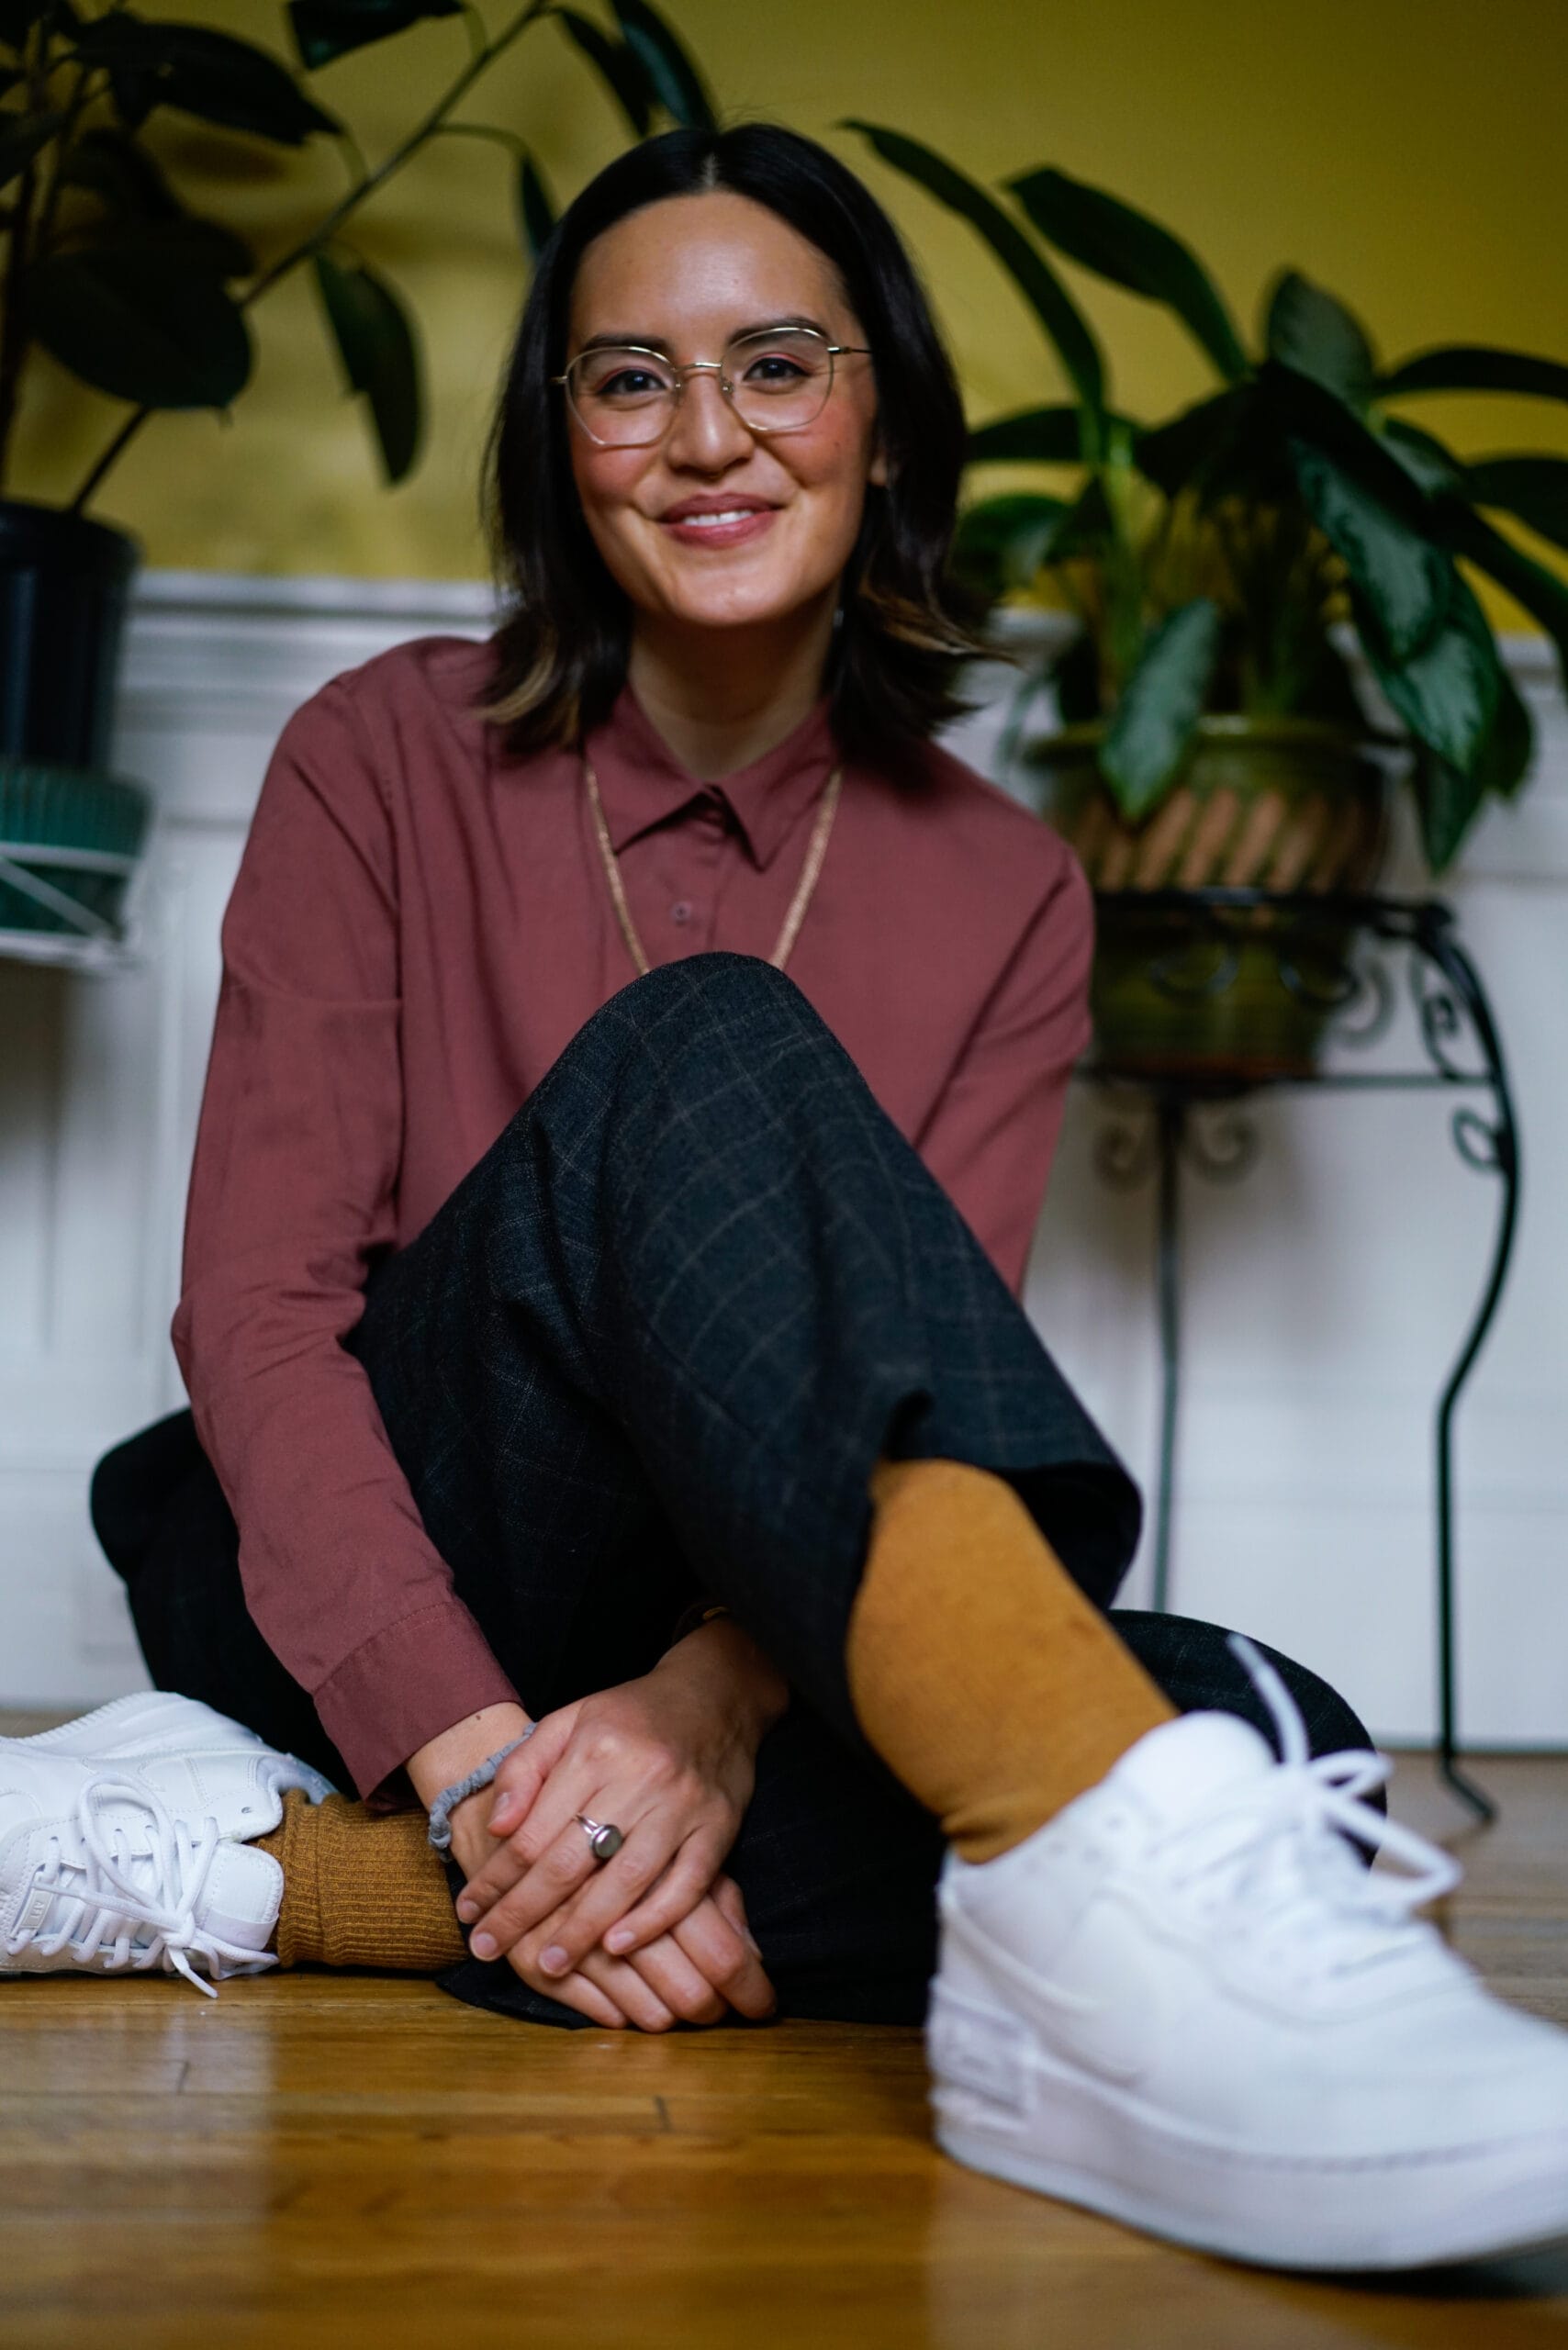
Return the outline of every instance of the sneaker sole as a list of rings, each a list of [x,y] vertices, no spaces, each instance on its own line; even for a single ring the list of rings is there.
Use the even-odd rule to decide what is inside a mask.
[[[935,2076],[936,2143],[952,2159],[976,2170],[1193,2248],[1270,2267],[1349,2272],[1411,2269],[1526,2250],[1568,2234],[1568,2129],[1445,2154],[1356,2161],[1266,2160],[1241,2147],[1231,2151],[1189,2136],[1107,2086],[1055,2065],[1032,2042],[1015,2067],[1006,2101]],[[1015,2020],[975,2008],[935,1987],[932,2024],[955,2024],[1031,2038]]]

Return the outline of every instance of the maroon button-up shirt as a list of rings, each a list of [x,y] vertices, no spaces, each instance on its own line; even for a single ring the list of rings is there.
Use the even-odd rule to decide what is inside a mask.
[[[174,1340],[200,1435],[237,1518],[246,1600],[269,1645],[307,1688],[362,1790],[375,1788],[418,1746],[472,1710],[514,1695],[427,1535],[360,1366],[339,1342],[360,1318],[368,1251],[412,1240],[594,1011],[633,976],[598,854],[578,759],[562,751],[515,759],[471,706],[487,674],[487,649],[462,639],[410,643],[330,682],[290,720],[270,764],[222,928],[223,976],[195,1156]],[[1020,1285],[1074,1060],[1086,1043],[1092,907],[1080,870],[1057,835],[939,747],[847,766],[831,846],[788,968],[1014,1288]],[[825,700],[775,750],[719,783],[703,784],[677,761],[628,688],[588,744],[635,923],[654,964],[711,947],[769,956],[799,878],[819,795],[836,755]]]

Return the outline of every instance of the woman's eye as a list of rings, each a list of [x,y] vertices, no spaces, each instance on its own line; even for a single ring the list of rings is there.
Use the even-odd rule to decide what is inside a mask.
[[[603,397],[629,397],[655,396],[666,388],[663,378],[649,370],[624,368],[600,381],[594,386],[597,396]]]
[[[796,361],[783,353],[769,353],[748,362],[744,381],[767,386],[791,385],[802,380],[807,371]]]

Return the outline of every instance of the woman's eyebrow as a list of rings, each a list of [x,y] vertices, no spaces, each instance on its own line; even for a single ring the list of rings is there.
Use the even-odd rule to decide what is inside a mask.
[[[666,343],[656,335],[631,330],[600,332],[589,337],[578,346],[577,356],[600,349],[638,348],[673,358]],[[773,315],[748,325],[743,325],[731,330],[726,341],[783,329],[809,329],[828,337],[830,331],[819,319],[803,314],[783,316]]]

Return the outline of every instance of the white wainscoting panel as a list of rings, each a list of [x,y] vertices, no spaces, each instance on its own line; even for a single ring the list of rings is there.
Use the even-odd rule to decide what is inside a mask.
[[[111,1442],[185,1400],[169,1344],[185,1181],[216,996],[218,923],[269,751],[288,713],[326,677],[414,633],[484,633],[489,599],[476,585],[261,580],[153,573],[140,582],[129,632],[117,761],[156,790],[159,812],[138,905],[139,966],[106,978],[0,961],[0,1703],[95,1702],[144,1679],[120,1593],[90,1533],[85,1496],[92,1463]],[[1273,1639],[1340,1681],[1383,1737],[1417,1740],[1432,1728],[1431,1405],[1486,1261],[1496,1186],[1463,1166],[1447,1140],[1451,1102],[1428,1096],[1282,1097],[1250,1113],[1260,1153],[1244,1183],[1223,1190],[1192,1176],[1184,1185],[1185,1386],[1180,1438],[1174,1603]],[[1470,1734],[1489,1743],[1568,1743],[1568,716],[1543,647],[1521,638],[1510,657],[1541,720],[1540,773],[1518,807],[1488,815],[1449,891],[1493,995],[1516,1080],[1525,1153],[1525,1195],[1515,1276],[1462,1419],[1459,1453],[1462,1714]],[[1107,1191],[1093,1165],[1104,1105],[1076,1091],[1030,1276],[1029,1306],[1049,1343],[1141,1478],[1153,1470],[1157,1406],[1151,1193]],[[1006,672],[998,672],[954,745],[983,767],[993,759]],[[1406,851],[1396,881],[1420,886]],[[1126,1595],[1146,1589],[1145,1555]]]

